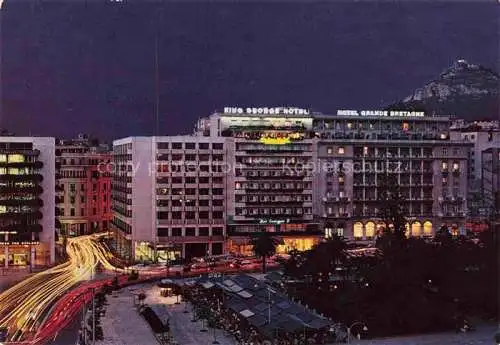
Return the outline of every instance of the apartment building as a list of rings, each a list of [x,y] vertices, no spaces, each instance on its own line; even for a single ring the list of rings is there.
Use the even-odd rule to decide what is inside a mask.
[[[53,263],[55,259],[55,229],[55,142],[54,138],[40,137],[13,137],[0,137],[0,265],[6,267],[27,267],[45,266]]]
[[[112,218],[111,207],[111,164],[112,156],[107,145],[100,145],[97,141],[90,138],[86,135],[80,134],[77,138],[70,140],[58,140],[56,144],[56,187],[57,227],[61,236],[74,236],[83,235],[100,231],[106,231],[110,229],[110,222]]]
[[[483,151],[481,157],[482,163],[481,165],[482,169],[481,188],[484,205],[486,210],[485,215],[499,217],[500,215],[500,144],[495,147],[491,147]]]
[[[249,254],[253,251],[249,241],[253,235],[260,232],[272,232],[281,242],[276,251],[283,253],[293,250],[308,250],[322,238],[319,224],[313,213],[313,195],[314,177],[309,168],[313,165],[316,158],[315,139],[312,129],[313,119],[308,110],[288,107],[270,108],[249,108],[227,107],[221,112],[217,112],[197,123],[197,135],[225,138],[228,146],[228,160],[232,166],[227,192],[228,208],[228,250],[234,253]]]
[[[396,178],[401,192],[405,200],[403,206],[408,216],[407,232],[412,236],[432,236],[441,225],[446,224],[454,233],[464,232],[466,212],[468,154],[473,144],[461,141],[451,141],[449,132],[450,122],[449,117],[432,117],[420,112],[373,111],[340,110],[335,116],[316,115],[314,121],[314,131],[319,133],[318,152],[319,163],[317,212],[323,219],[326,236],[334,233],[356,240],[373,240],[383,225],[378,217],[380,206],[378,200],[382,180],[385,174],[390,174]]]
[[[170,137],[131,137],[113,141],[113,222],[117,249],[121,256],[127,259],[161,261],[221,254],[225,252],[226,194],[227,173],[229,168],[226,160],[227,148],[224,138],[216,138],[197,136],[174,136]]]

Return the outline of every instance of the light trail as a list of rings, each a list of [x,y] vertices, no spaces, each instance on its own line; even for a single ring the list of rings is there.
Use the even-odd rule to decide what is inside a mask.
[[[69,257],[69,261],[34,275],[17,284],[0,294],[0,327],[8,327],[10,341],[22,341],[34,337],[48,310],[60,297],[81,281],[92,279],[98,264],[102,265],[105,269],[123,272],[123,270],[113,267],[108,260],[108,254],[104,246],[95,240],[100,235],[93,235],[68,239],[66,250]]]

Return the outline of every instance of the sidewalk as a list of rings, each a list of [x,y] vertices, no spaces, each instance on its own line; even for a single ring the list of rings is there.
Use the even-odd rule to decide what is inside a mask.
[[[29,269],[6,268],[5,268],[0,268],[0,292],[6,290],[12,286],[29,277],[32,273],[29,272]]]
[[[153,332],[148,324],[137,311],[133,303],[133,296],[128,289],[124,289],[115,296],[108,296],[105,316],[101,318],[101,324],[103,332],[104,340],[97,344],[108,345],[157,345],[159,344],[154,335]]]
[[[445,333],[421,335],[414,336],[400,337],[370,340],[352,340],[350,344],[369,345],[490,345],[494,344],[494,335],[498,328],[496,325],[482,325],[475,331],[467,333]]]
[[[211,345],[214,339],[214,330],[207,327],[206,321],[205,328],[208,332],[201,332],[201,321],[195,322],[190,322],[193,315],[189,304],[188,307],[189,313],[184,313],[186,303],[176,304],[176,297],[167,298],[160,296],[160,289],[156,286],[144,288],[147,296],[145,303],[155,308],[159,317],[165,322],[169,318],[171,330],[173,340],[178,344],[187,345]],[[216,340],[222,345],[233,345],[237,342],[231,337],[226,336],[222,330],[216,328]]]

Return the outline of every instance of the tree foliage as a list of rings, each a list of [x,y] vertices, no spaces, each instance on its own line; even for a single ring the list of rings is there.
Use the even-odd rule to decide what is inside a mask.
[[[276,249],[279,244],[279,240],[268,232],[261,232],[251,239],[251,244],[253,248],[255,255],[262,258],[262,270],[265,274],[266,270],[266,259],[276,253]]]

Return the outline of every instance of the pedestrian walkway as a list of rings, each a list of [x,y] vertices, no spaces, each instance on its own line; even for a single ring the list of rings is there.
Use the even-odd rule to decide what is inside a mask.
[[[497,327],[493,325],[485,325],[478,327],[476,331],[465,333],[445,333],[400,337],[395,337],[382,339],[368,340],[357,340],[351,341],[351,344],[368,345],[489,345],[494,344],[494,337]]]
[[[214,329],[208,328],[205,321],[203,328],[207,331],[202,333],[202,321],[192,322],[193,314],[189,305],[187,309],[189,312],[185,314],[186,307],[185,303],[175,304],[178,298],[174,297],[165,298],[160,295],[160,289],[155,286],[145,290],[147,295],[145,303],[155,308],[155,311],[164,323],[169,319],[170,323],[172,338],[177,344],[188,345],[210,345],[214,340]],[[233,345],[236,343],[234,339],[224,334],[223,330],[215,329],[215,339],[222,345]]]
[[[128,289],[124,289],[116,295],[112,296],[108,296],[105,316],[101,318],[101,324],[103,332],[104,341],[98,342],[99,345],[159,345],[149,325],[137,311],[134,305],[134,296]]]

